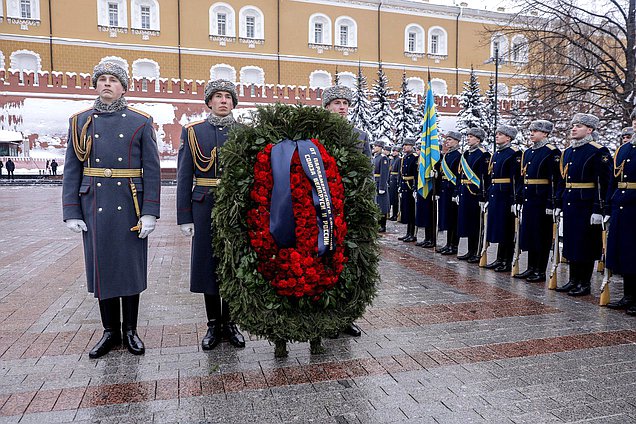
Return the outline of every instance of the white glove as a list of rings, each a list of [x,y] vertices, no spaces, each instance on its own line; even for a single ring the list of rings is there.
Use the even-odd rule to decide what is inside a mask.
[[[554,214],[554,210],[552,209],[547,208],[545,212],[547,216],[548,215],[553,216]]]
[[[430,173],[430,177],[435,178],[439,175],[438,174],[436,170],[431,170]]]
[[[480,208],[481,206],[481,211],[484,212],[487,210],[488,206],[488,202],[479,202]]]
[[[601,225],[603,221],[603,216],[599,214],[593,213],[591,216],[590,220],[590,224],[593,225]]]
[[[414,199],[417,199],[417,191],[413,191],[413,195]]]
[[[65,222],[67,228],[76,233],[80,233],[83,231],[87,231],[87,227],[84,221],[79,219],[69,219]]]
[[[440,197],[439,195],[435,195],[434,198],[435,201],[439,201]]]
[[[459,196],[453,196],[451,200],[458,205],[459,205]]]
[[[381,195],[385,194],[387,192],[384,190],[380,190],[377,192]]]
[[[512,214],[516,217],[520,216],[521,211],[522,209],[522,205],[514,204],[512,205],[511,206],[511,210]]]
[[[562,216],[562,210],[560,208],[556,208],[554,211],[554,215],[558,217]]]
[[[603,218],[603,223],[607,223],[610,219],[610,215],[605,215]]]
[[[192,223],[185,223],[187,224],[182,224],[180,225],[180,229],[183,235],[187,237],[192,237],[194,234],[194,224]]]
[[[141,225],[141,229],[138,236],[140,239],[144,239],[155,229],[156,223],[156,217],[151,215],[144,215],[140,217],[138,225]]]

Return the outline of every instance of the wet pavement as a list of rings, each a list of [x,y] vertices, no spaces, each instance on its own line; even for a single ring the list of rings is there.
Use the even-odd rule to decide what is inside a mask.
[[[291,344],[289,358],[274,360],[272,344],[251,336],[242,350],[224,343],[208,353],[201,350],[199,341],[207,329],[202,296],[188,292],[189,240],[182,236],[175,223],[175,187],[162,188],[162,216],[150,240],[148,290],[141,295],[139,330],[148,350],[139,358],[120,348],[97,360],[88,359],[88,351],[102,334],[97,301],[86,292],[80,236],[69,232],[61,221],[60,186],[0,187],[0,423],[208,423],[476,423],[545,423],[549,422],[622,423],[636,422],[636,318],[598,306],[598,290],[601,274],[595,275],[593,296],[575,299],[546,289],[546,284],[528,284],[397,240],[404,227],[393,222],[381,240],[381,282],[377,299],[358,322],[364,333],[360,338],[325,339],[326,354],[312,356],[306,343]],[[613,300],[621,295],[620,283],[611,286]],[[567,277],[567,264],[561,264],[560,283]]]

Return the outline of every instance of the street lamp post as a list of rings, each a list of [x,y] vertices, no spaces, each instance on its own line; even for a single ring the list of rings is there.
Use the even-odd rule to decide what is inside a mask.
[[[493,155],[496,148],[496,135],[498,112],[498,81],[499,59],[499,47],[500,46],[496,45],[494,51],[495,74],[494,95],[494,113],[493,144]]]

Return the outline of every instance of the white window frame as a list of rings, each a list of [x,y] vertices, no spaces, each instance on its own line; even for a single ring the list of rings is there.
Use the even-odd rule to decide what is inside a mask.
[[[425,53],[425,32],[423,27],[418,24],[412,23],[406,26],[404,32],[404,51],[410,53],[422,54]],[[415,33],[415,47],[412,51],[410,48],[410,33]]]
[[[2,51],[0,51],[0,70],[6,69],[5,66],[5,57]]]
[[[218,2],[212,5],[209,10],[209,35],[213,36],[228,37],[236,37],[235,20],[235,10],[227,3]],[[226,34],[219,34],[218,27],[218,14],[226,14]]]
[[[10,56],[10,69],[19,71],[19,76],[21,83],[23,80],[23,75],[25,70],[34,72],[34,80],[35,84],[39,84],[39,78],[38,73],[42,70],[41,59],[40,55],[34,51],[22,49],[12,52]],[[35,58],[36,64],[36,69],[27,69],[22,67],[20,63],[20,58],[26,56],[30,56]]]
[[[508,38],[504,35],[499,33],[492,36],[491,41],[490,56],[494,61],[495,55],[495,46],[496,42],[499,42],[499,60],[505,60],[507,59],[509,43],[508,42]]]
[[[444,96],[448,95],[448,85],[446,81],[440,78],[432,78],[430,82],[433,90],[433,94],[439,96]],[[434,87],[438,87],[437,89]]]
[[[352,18],[348,16],[339,16],[335,21],[335,30],[338,38],[334,40],[334,44],[337,46],[353,48],[357,48],[357,22]],[[347,29],[347,44],[341,44],[341,27],[346,25]]]
[[[353,73],[348,71],[342,71],[344,72],[340,72],[336,75],[338,75],[339,85],[342,85],[348,87],[353,90],[355,90],[356,86],[357,78],[356,74]]]
[[[528,41],[526,37],[522,35],[515,35],[512,39],[511,43],[510,54],[510,60],[514,62],[521,63],[528,63]],[[515,55],[519,55],[516,58]],[[519,45],[519,47],[516,46]]]
[[[264,27],[264,15],[262,11],[257,7],[252,5],[248,5],[240,9],[239,14],[239,37],[247,39],[264,40],[265,36]],[[253,16],[255,20],[254,37],[247,37],[247,24],[246,20],[247,16]]]
[[[310,73],[309,78],[309,85],[311,89],[320,88],[324,88],[328,87],[332,85],[332,74],[324,70],[315,70]],[[315,80],[319,78],[325,78],[329,80],[325,82],[319,82]]]
[[[153,79],[155,84],[155,91],[159,91],[160,69],[160,65],[156,61],[146,58],[135,60],[132,64],[132,71],[133,79],[140,79],[142,78]],[[147,64],[151,64],[154,69],[153,75],[140,75],[142,66]],[[144,91],[147,91],[147,86],[143,87],[145,84],[141,83]]]
[[[102,27],[113,28],[110,24],[109,8],[109,4],[113,3],[117,4],[118,8],[118,23],[117,28],[128,28],[127,13],[127,4],[126,0],[97,0],[97,9],[98,25]]]
[[[263,69],[259,67],[255,66],[245,66],[240,69],[239,76],[240,74],[240,80],[241,84],[247,85],[249,84],[253,84],[261,86],[265,84],[265,74]],[[246,81],[248,73],[251,74],[256,71],[258,73],[257,82],[248,82]]]
[[[160,31],[160,7],[157,0],[131,0],[131,28],[146,31]],[[142,28],[141,7],[145,6],[150,8],[150,28]]]
[[[448,54],[448,48],[447,50],[448,42],[448,37],[447,33],[445,29],[439,26],[434,26],[428,29],[428,41],[429,39],[428,50],[429,54],[435,55],[444,56]],[[435,53],[433,50],[433,36],[437,36],[438,42],[437,50]]]
[[[321,13],[315,13],[309,17],[308,26],[308,43],[311,44],[328,45],[332,45],[332,33],[331,35],[332,22],[330,18],[326,15]],[[322,43],[316,43],[315,38],[315,23],[322,23]]]
[[[236,70],[233,66],[223,63],[219,64],[213,65],[210,69],[210,80],[222,79],[226,79],[236,84]],[[220,70],[231,73],[229,78],[218,74],[218,71],[222,71]]]
[[[418,77],[410,77],[406,79],[407,83],[407,88],[409,88],[414,94],[418,94],[422,95],[424,94],[426,90],[426,86],[423,79]]]
[[[24,19],[30,21],[40,21],[40,0],[30,0],[29,7],[30,5],[30,18],[23,18],[21,12],[21,0],[6,0],[7,6],[7,17],[17,19]],[[0,5],[0,12],[2,8]]]

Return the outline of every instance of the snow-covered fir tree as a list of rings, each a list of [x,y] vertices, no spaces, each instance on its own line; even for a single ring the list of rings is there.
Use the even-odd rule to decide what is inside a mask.
[[[500,122],[505,121],[507,125],[512,126],[518,130],[517,137],[511,142],[515,145],[526,147],[529,141],[528,137],[528,128],[531,121],[527,115],[527,110],[521,101],[515,100],[511,102],[511,108],[508,116],[502,120],[500,116]]]
[[[622,128],[622,121],[611,120],[609,121],[601,122],[601,125],[599,127],[599,142],[603,145],[607,147],[613,154],[620,145],[622,141],[621,136]]]
[[[403,72],[401,88],[397,98],[394,111],[395,113],[395,139],[398,144],[402,142],[406,138],[420,135],[421,129],[421,115],[418,111],[413,93],[408,87],[406,79],[406,73]]]
[[[469,81],[464,81],[464,88],[460,96],[460,101],[461,109],[457,116],[457,130],[464,131],[473,127],[488,128],[488,123],[485,116],[484,101],[480,92],[480,85],[474,71],[471,66],[471,69]]]
[[[391,92],[388,84],[388,80],[380,63],[378,74],[378,78],[373,86],[372,113],[371,128],[372,126],[372,137],[373,141],[387,138],[392,141],[394,137],[394,120],[395,120],[390,97]]]
[[[498,104],[495,104],[495,94],[496,90],[494,81],[494,77],[490,76],[488,88],[484,94],[484,104],[485,120],[487,123],[487,127],[483,128],[486,131],[488,143],[494,141],[494,134],[496,130],[496,126],[501,123],[501,115],[499,112]],[[497,123],[495,123],[495,113],[497,113]]]
[[[356,82],[356,87],[353,93],[353,104],[350,110],[350,122],[357,128],[371,135],[372,131],[371,120],[372,122],[372,106],[370,101],[366,76],[362,72],[361,67],[359,67]]]

